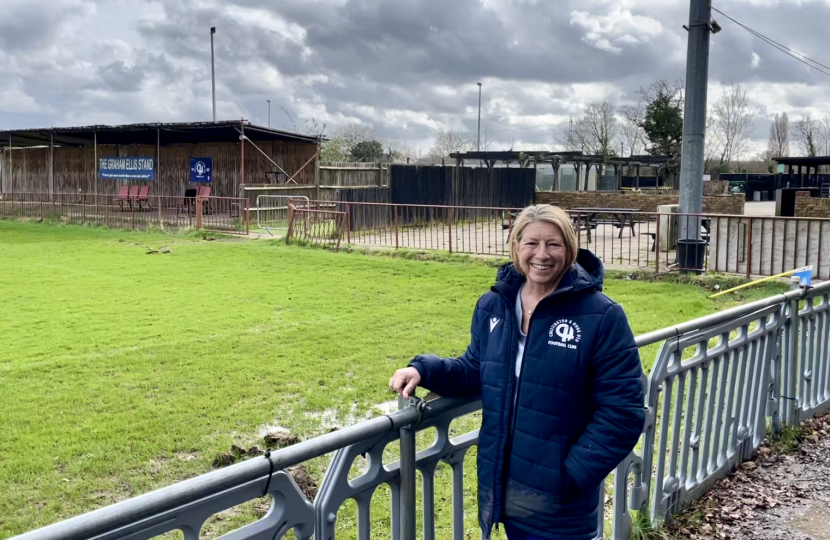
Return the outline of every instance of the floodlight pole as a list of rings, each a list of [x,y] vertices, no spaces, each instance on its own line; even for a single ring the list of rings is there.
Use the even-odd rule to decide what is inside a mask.
[[[702,210],[703,196],[704,152],[707,106],[707,94],[711,24],[711,0],[691,0],[689,21],[684,119],[681,156],[680,197],[680,212],[684,214],[700,214]],[[697,219],[680,219],[679,238],[683,240],[696,240],[700,238],[700,225]]]
[[[480,152],[481,130],[481,103],[482,87],[482,83],[478,82],[477,84],[479,88],[479,93],[478,116],[478,125],[477,146],[477,152]]]
[[[216,28],[212,26],[210,30],[211,44],[211,60],[212,82],[212,99],[213,121],[216,122],[216,103],[215,80],[215,71],[214,48],[214,36],[216,32]]]

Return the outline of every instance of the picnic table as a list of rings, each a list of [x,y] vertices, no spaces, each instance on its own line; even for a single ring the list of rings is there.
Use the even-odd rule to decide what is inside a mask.
[[[635,214],[639,213],[641,209],[631,208],[576,208],[571,211],[577,214],[572,216],[577,232],[584,230],[587,231],[588,243],[591,243],[591,231],[596,229],[599,223],[611,223],[614,227],[618,227],[620,230],[618,238],[622,238],[623,231],[626,227],[630,228],[631,235],[634,235]]]

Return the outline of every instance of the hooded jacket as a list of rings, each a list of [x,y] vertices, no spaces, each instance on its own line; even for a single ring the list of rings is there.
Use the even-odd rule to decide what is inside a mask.
[[[500,268],[495,285],[478,300],[472,320],[470,345],[461,357],[446,359],[430,355],[418,355],[410,364],[422,376],[421,386],[443,396],[481,395],[483,410],[477,459],[479,523],[487,539],[495,523],[505,522],[534,535],[555,540],[593,538],[600,526],[598,511],[600,483],[635,447],[645,422],[642,366],[634,337],[622,308],[602,293],[603,266],[591,252],[581,249],[576,262],[564,275],[557,290],[539,302],[531,317],[519,378],[515,374],[520,324],[515,313],[516,296],[525,280],[510,263]]]

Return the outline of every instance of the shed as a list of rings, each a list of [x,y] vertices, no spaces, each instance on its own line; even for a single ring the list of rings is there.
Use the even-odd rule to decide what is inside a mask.
[[[198,177],[200,182],[209,178],[213,196],[238,197],[244,183],[277,184],[291,183],[314,185],[320,146],[320,137],[287,132],[254,125],[244,119],[236,121],[181,123],[163,123],[8,130],[0,131],[0,191],[4,193],[68,193],[115,194],[123,184],[149,183],[154,196],[181,196],[188,187],[194,187],[191,158],[209,158],[201,161],[212,164],[210,177]],[[131,179],[113,179],[103,171],[113,163],[138,164],[147,170]],[[106,158],[146,158],[138,160],[106,160]]]

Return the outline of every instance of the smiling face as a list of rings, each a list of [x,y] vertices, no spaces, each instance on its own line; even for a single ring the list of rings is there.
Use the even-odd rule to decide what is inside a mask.
[[[555,225],[545,222],[534,222],[526,226],[518,243],[518,257],[521,268],[528,280],[542,286],[552,286],[558,282],[566,269],[568,254],[562,231]]]

